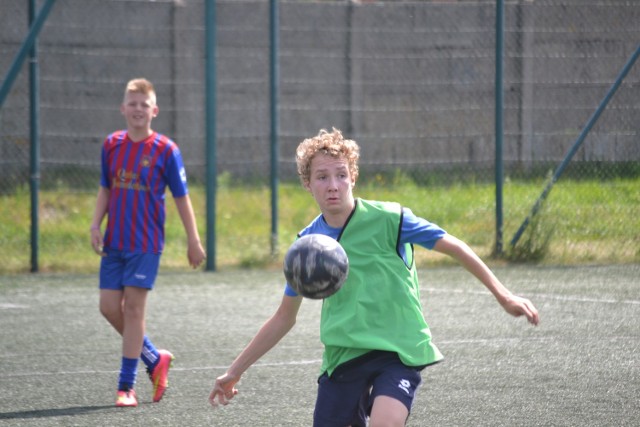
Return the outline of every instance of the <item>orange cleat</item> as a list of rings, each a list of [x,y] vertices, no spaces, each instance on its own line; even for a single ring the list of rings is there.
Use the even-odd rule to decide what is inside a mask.
[[[138,403],[136,395],[135,390],[131,389],[126,391],[120,390],[117,393],[116,407],[137,407]]]
[[[168,350],[159,350],[159,360],[153,371],[148,372],[153,385],[153,402],[159,402],[162,398],[168,386],[168,373],[174,359],[174,357]]]

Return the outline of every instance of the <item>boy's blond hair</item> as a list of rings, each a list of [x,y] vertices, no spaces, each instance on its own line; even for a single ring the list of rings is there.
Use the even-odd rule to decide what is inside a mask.
[[[155,89],[152,83],[148,80],[144,78],[136,78],[129,81],[126,86],[124,95],[126,99],[127,93],[137,93],[147,95],[149,95],[155,105],[156,101],[156,94]]]
[[[296,149],[296,161],[298,174],[303,185],[310,183],[311,165],[311,161],[317,153],[329,155],[335,158],[343,158],[347,161],[349,172],[354,182],[357,180],[359,172],[358,162],[359,158],[359,146],[355,141],[344,138],[340,130],[334,128],[331,133],[322,128],[317,136],[303,140]]]

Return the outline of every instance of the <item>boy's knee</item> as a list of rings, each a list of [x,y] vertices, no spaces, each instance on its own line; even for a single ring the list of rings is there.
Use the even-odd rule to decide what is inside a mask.
[[[138,301],[134,302],[125,300],[123,310],[123,316],[128,319],[139,319],[144,318],[145,309],[144,304],[140,304]]]
[[[121,308],[119,305],[115,305],[101,300],[99,304],[99,310],[102,315],[106,318],[108,319],[112,318],[121,314]]]

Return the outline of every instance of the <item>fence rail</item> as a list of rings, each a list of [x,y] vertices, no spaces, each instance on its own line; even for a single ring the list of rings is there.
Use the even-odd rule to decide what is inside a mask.
[[[279,2],[279,168],[281,180],[296,180],[292,151],[299,141],[323,128],[337,127],[363,145],[362,178],[401,170],[418,183],[492,181],[494,167],[495,1],[280,1]],[[124,126],[118,108],[125,80],[144,75],[156,84],[161,112],[154,128],[173,137],[180,145],[193,181],[205,182],[205,25],[216,25],[217,171],[235,180],[268,183],[270,170],[269,61],[269,1],[216,1],[216,23],[204,23],[205,0],[178,1],[114,0],[67,0],[55,4],[39,36],[41,172],[43,188],[63,185],[75,191],[96,191],[100,144],[108,133]],[[519,0],[505,2],[504,77],[504,162],[506,179],[543,178],[560,163],[640,40],[640,3],[631,1]],[[640,175],[640,148],[637,125],[640,109],[640,66],[632,68],[567,169],[567,177],[609,180]],[[0,111],[0,194],[8,194],[29,183],[29,90],[27,70],[24,66]],[[3,0],[0,18],[0,74],[4,76],[28,31],[27,1]]]

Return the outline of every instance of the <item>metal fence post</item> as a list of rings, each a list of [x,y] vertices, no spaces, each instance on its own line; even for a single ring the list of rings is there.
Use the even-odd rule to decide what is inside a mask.
[[[278,35],[279,27],[278,0],[271,0],[270,3],[270,127],[271,169],[271,256],[274,257],[278,254],[278,192],[279,174],[278,170],[279,152],[279,146],[278,142],[279,132],[278,128],[279,122],[278,109],[279,69],[278,65],[279,39]]]
[[[206,249],[207,253],[206,266],[206,271],[216,271],[216,235],[215,231],[216,215],[217,173],[216,163],[217,159],[216,152],[216,63],[215,55],[216,51],[216,17],[215,0],[207,0],[205,6],[205,29],[206,45],[205,85],[206,97],[205,101],[206,115],[206,227]]]
[[[40,180],[40,151],[39,128],[39,73],[37,47],[37,38],[34,38],[29,54],[30,117],[30,184],[31,206],[31,272],[39,272],[39,202]],[[29,5],[29,25],[31,28],[36,18],[36,0],[30,0]]]
[[[504,0],[498,0],[496,8],[496,48],[495,103],[495,173],[496,195],[496,238],[494,255],[501,256],[503,249],[503,147],[503,75],[504,25]]]

